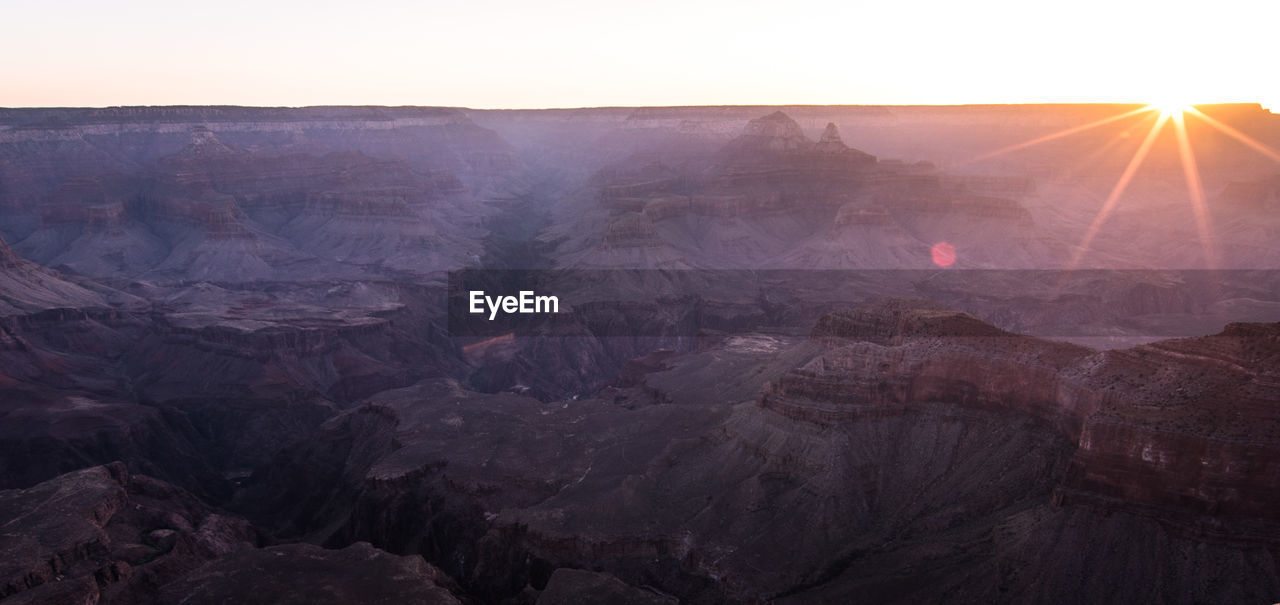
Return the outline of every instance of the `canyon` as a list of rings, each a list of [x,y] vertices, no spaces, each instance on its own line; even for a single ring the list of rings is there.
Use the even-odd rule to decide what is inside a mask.
[[[1154,116],[1146,113],[1028,146],[1023,142],[1134,110],[1130,105],[1034,105],[934,107],[707,107],[492,110],[411,107],[0,109],[0,603],[221,603],[253,596],[263,602],[552,603],[923,603],[1274,602],[1280,595],[1280,165],[1204,123],[1186,120],[1208,206],[1198,214],[1172,133],[1164,133],[1114,209],[1106,202]],[[557,313],[483,329],[457,321],[463,274],[487,281],[490,293],[532,291],[558,299]],[[1255,105],[1201,106],[1205,115],[1280,148],[1280,118]]]

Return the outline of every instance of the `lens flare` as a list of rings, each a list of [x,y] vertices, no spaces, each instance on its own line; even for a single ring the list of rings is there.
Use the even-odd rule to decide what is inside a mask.
[[[955,263],[957,259],[956,251],[953,245],[945,241],[941,241],[933,245],[931,249],[931,257],[934,264],[940,267],[945,268],[949,267]]]

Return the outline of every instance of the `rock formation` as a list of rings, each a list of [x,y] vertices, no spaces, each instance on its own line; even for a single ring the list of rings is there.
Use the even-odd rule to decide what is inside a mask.
[[[824,129],[815,148],[820,151],[829,152],[839,152],[844,151],[847,147],[842,140],[837,126],[833,123],[828,123]]]

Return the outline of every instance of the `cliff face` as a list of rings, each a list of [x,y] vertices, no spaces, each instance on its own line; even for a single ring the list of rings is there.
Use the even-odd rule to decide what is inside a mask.
[[[1219,335],[1161,342],[1131,350],[1108,352],[1088,372],[1090,385],[1109,394],[1105,405],[1086,419],[1067,485],[1075,489],[1196,512],[1277,520],[1273,504],[1280,495],[1270,480],[1280,469],[1275,459],[1280,452],[1276,411],[1280,406],[1275,387],[1280,365],[1280,324],[1231,324]]]

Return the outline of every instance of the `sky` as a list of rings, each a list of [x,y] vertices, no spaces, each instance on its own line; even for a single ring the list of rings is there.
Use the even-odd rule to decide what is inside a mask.
[[[718,0],[620,2],[555,0],[390,1],[260,0],[103,2],[0,0],[6,30],[0,43],[0,107],[213,104],[280,106],[355,104],[457,106],[487,108],[757,104],[938,104],[1068,102],[1258,102],[1280,113],[1280,95],[1274,27],[1280,20],[1280,2],[1273,0],[1201,2],[1050,1],[915,1],[849,2]]]

